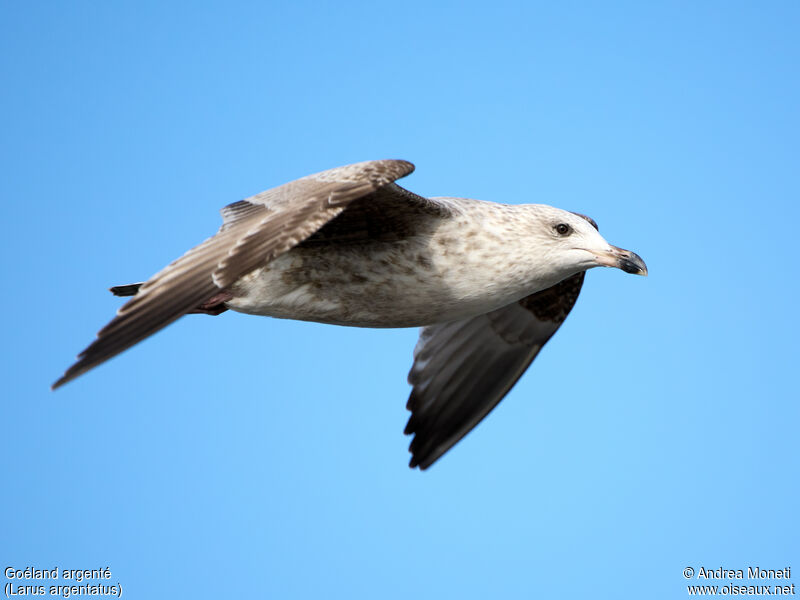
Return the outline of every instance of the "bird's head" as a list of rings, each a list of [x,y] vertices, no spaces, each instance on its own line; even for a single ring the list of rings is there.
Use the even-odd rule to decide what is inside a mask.
[[[553,266],[565,271],[580,272],[597,266],[616,267],[628,273],[646,276],[648,272],[644,261],[635,253],[609,244],[599,233],[596,223],[589,217],[544,205],[534,205],[536,212],[536,237],[539,244],[548,249],[548,258]]]

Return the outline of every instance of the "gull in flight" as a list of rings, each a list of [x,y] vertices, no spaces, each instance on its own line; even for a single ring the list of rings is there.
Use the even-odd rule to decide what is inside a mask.
[[[400,160],[379,160],[353,164],[310,175],[223,207],[220,231],[142,283],[111,287],[113,294],[131,297],[53,387],[57,388],[120,353],[184,315],[194,313],[217,315],[228,309],[249,314],[370,328],[422,327],[407,381],[413,386],[407,406],[411,414],[404,433],[412,434],[410,466],[426,469],[471,430],[502,400],[565,319],[579,295],[586,270],[598,266],[616,267],[628,273],[647,275],[646,265],[637,254],[608,244],[589,217],[540,204],[512,205],[449,197],[423,198],[394,183],[414,171],[413,164]]]

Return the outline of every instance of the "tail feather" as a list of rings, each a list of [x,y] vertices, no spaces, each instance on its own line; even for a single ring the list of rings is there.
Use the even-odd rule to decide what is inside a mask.
[[[130,284],[110,287],[109,290],[116,296],[124,297],[136,295],[139,289],[143,284],[143,282],[140,283]]]

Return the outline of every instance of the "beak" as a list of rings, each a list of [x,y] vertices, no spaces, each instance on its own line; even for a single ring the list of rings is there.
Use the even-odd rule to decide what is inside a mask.
[[[646,265],[642,259],[636,253],[613,246],[609,246],[608,250],[594,253],[598,265],[619,268],[627,273],[647,276],[648,272]]]

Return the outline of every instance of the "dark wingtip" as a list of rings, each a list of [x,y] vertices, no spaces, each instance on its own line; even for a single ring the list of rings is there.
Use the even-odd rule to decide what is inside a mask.
[[[50,386],[51,391],[54,391],[62,386],[76,378],[86,370],[85,368],[75,370],[74,367],[69,369],[57,380]]]
[[[430,448],[420,447],[420,439],[416,431],[408,431],[408,425],[407,427],[407,431],[403,432],[407,435],[414,433],[414,437],[409,446],[409,452],[411,453],[411,457],[409,461],[409,468],[413,469],[417,468],[421,471],[423,471],[430,467],[436,460],[438,456],[432,460],[431,459],[432,452]],[[408,424],[411,425],[411,419]]]
[[[409,461],[409,468],[413,469],[416,468],[420,470],[420,471],[424,471],[428,469],[433,463],[431,462],[427,462],[420,457],[413,455]]]

